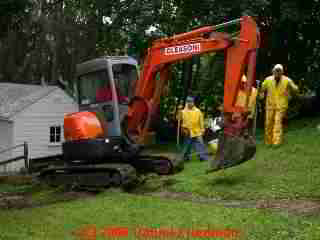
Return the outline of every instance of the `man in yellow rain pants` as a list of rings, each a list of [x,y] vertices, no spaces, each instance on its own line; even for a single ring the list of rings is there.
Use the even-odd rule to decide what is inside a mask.
[[[284,70],[282,64],[276,64],[272,71],[273,75],[267,77],[262,83],[260,97],[263,98],[267,92],[266,103],[265,130],[265,144],[270,145],[278,145],[282,143],[283,130],[282,129],[282,121],[285,114],[288,108],[288,101],[289,91],[291,90],[298,93],[298,88],[293,81],[288,77],[283,74]]]

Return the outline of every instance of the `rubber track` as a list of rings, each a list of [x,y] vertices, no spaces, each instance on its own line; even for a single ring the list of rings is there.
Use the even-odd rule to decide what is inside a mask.
[[[122,186],[126,186],[136,181],[137,177],[135,168],[128,164],[100,164],[98,165],[87,165],[77,166],[55,167],[51,167],[41,172],[38,178],[46,182],[51,185],[71,185],[99,187]],[[120,177],[119,181],[114,182],[116,176]]]

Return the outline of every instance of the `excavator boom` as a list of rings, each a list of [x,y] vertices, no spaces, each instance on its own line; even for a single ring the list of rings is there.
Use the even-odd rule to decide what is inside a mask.
[[[242,18],[214,26],[209,26],[200,28],[187,33],[179,34],[175,36],[154,41],[153,45],[149,48],[140,74],[140,78],[136,86],[135,97],[131,103],[128,115],[129,119],[128,130],[133,131],[138,128],[143,129],[139,134],[140,142],[143,142],[151,121],[151,116],[154,112],[154,109],[159,105],[160,97],[167,82],[169,69],[170,65],[179,61],[188,59],[194,56],[212,52],[225,51],[225,64],[224,97],[224,112],[244,112],[248,109],[235,106],[236,97],[239,89],[241,76],[244,74],[247,66],[247,74],[248,81],[247,92],[248,95],[255,78],[256,52],[259,46],[259,33],[258,28],[254,20],[249,16],[243,16]],[[216,31],[221,28],[225,28],[236,24],[240,24],[240,33],[235,37],[230,34]],[[156,81],[156,74],[160,71],[160,81]]]

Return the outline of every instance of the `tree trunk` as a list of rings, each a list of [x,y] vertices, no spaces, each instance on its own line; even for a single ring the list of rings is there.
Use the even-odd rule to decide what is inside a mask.
[[[195,58],[194,56],[194,60],[196,67],[196,71],[194,75],[193,79],[195,79],[195,81],[193,81],[193,89],[198,89],[199,83],[200,74],[201,62],[201,58],[200,56],[196,56]]]
[[[272,45],[272,52],[271,57],[272,61],[277,61],[277,63],[286,64],[287,62],[285,51],[286,48],[284,47],[285,31],[284,29],[281,29],[281,1],[279,0],[272,0],[271,4],[272,12],[272,26],[271,31]]]
[[[182,75],[184,87],[184,105],[185,103],[186,97],[191,93],[192,79],[192,73],[193,59],[191,59],[183,62],[183,75]]]

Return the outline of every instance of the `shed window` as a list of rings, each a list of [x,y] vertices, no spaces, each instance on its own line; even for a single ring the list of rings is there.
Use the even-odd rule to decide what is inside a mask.
[[[61,142],[61,126],[51,126],[50,129],[50,143],[57,143]]]

